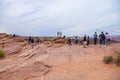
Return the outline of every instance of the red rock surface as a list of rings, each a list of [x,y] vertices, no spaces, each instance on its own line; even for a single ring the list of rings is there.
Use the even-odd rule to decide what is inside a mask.
[[[0,49],[4,50],[6,53],[5,57],[1,59],[0,60],[0,80],[120,80],[120,67],[119,67],[114,64],[104,64],[102,61],[103,57],[106,55],[113,55],[115,51],[120,51],[120,43],[116,43],[109,45],[111,46],[99,45],[95,45],[97,46],[91,45],[87,48],[83,48],[83,46],[79,45],[75,45],[59,44],[49,43],[44,44],[42,43],[38,44],[34,44],[33,48],[32,49],[32,44],[28,44],[25,40],[25,42],[21,42],[13,41],[16,40],[12,38],[10,39],[6,38],[8,37],[2,37],[0,40]]]

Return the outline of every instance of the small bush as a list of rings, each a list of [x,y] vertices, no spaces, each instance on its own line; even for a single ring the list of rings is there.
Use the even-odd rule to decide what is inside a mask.
[[[50,40],[53,44],[53,38],[52,38]]]
[[[26,39],[22,38],[18,37],[20,38],[14,38],[15,41],[20,42],[24,42],[25,40]]]
[[[116,52],[116,54],[115,59],[114,59],[116,64],[119,66],[120,66],[120,52]]]
[[[0,57],[4,57],[5,56],[5,52],[2,50],[0,50]]]
[[[5,34],[5,37],[10,37],[10,35],[9,34]]]
[[[111,63],[112,61],[113,63],[113,57],[111,56],[106,56],[103,58],[103,62],[107,64]]]
[[[28,38],[24,38],[25,41],[28,41]]]

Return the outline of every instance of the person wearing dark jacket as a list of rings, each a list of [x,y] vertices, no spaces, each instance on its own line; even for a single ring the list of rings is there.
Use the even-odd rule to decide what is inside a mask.
[[[98,36],[96,31],[94,35],[93,34],[94,38],[94,45],[98,44],[97,43],[97,38]]]
[[[87,39],[86,34],[83,38],[83,47],[86,48],[87,44]]]
[[[87,38],[87,46],[89,46],[90,40],[89,39],[89,35]]]
[[[32,39],[29,35],[28,42],[30,44]]]
[[[105,35],[102,31],[100,35],[99,34],[100,44],[105,44]]]
[[[68,40],[68,44],[71,45],[72,40],[71,37],[67,37],[69,38],[66,40]]]
[[[74,40],[75,44],[79,43],[78,42],[78,37],[76,36]]]

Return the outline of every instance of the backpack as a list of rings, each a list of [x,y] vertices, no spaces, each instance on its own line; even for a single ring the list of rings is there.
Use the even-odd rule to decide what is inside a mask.
[[[105,35],[103,34],[101,34],[101,38],[104,39],[105,39]]]
[[[94,38],[97,38],[97,34],[94,34]]]

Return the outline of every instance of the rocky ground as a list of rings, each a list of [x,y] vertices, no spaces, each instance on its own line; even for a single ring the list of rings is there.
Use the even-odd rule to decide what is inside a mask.
[[[116,43],[109,45],[111,46],[99,45],[90,45],[89,47],[85,48],[84,49],[82,45],[74,45],[76,44],[71,45],[65,44],[61,44],[46,42],[38,44],[34,44],[29,44],[25,41],[19,41],[13,38],[0,35],[0,49],[4,50],[6,53],[5,57],[0,59],[0,80],[120,80],[120,67],[119,67],[114,64],[104,64],[102,61],[103,57],[107,55],[113,55],[115,51],[120,51],[120,43]],[[33,45],[33,49],[32,46],[32,45]]]

